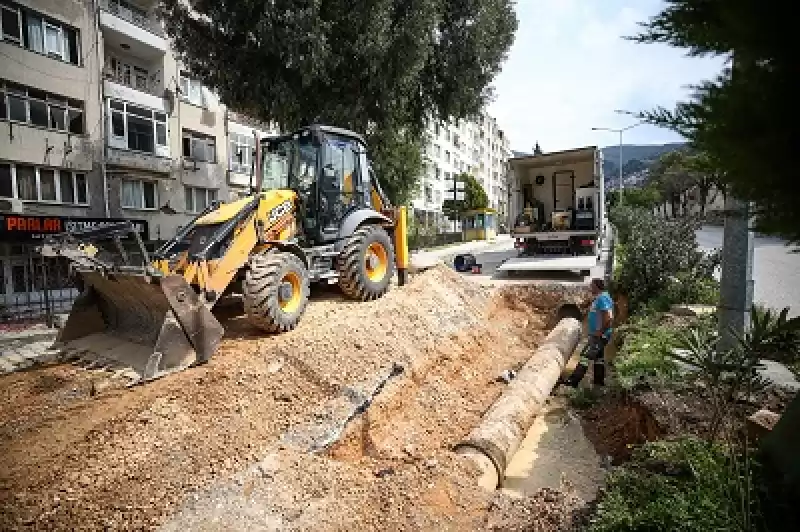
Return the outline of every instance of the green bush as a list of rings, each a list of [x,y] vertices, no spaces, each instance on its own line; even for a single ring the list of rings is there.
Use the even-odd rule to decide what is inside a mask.
[[[569,398],[570,405],[579,409],[586,409],[591,407],[597,403],[601,396],[602,392],[595,388],[581,388],[579,387],[571,392]]]
[[[779,312],[774,309],[770,309],[762,305],[754,305],[751,311],[751,322],[750,339],[756,343],[754,349],[758,357],[777,361],[788,365],[796,371],[800,368],[800,317],[788,318],[789,306]]]
[[[749,531],[754,529],[755,504],[750,492],[752,470],[741,457],[730,455],[721,447],[691,438],[681,440],[652,442],[635,450],[631,462],[609,474],[607,486],[599,500],[597,508],[588,528],[589,532],[606,532],[683,531],[687,532],[730,531]]]
[[[610,216],[617,231],[618,238],[623,246],[623,252],[617,255],[615,282],[628,294],[631,313],[636,312],[654,301],[656,306],[664,310],[674,303],[689,303],[714,302],[718,296],[713,274],[720,261],[720,253],[706,254],[699,250],[696,241],[695,232],[699,225],[697,220],[687,218],[675,220],[666,220],[645,209],[622,206],[612,209]]]
[[[658,325],[653,317],[648,316],[635,321],[623,331],[624,341],[614,361],[615,373],[619,384],[622,388],[630,389],[641,383],[645,382],[651,385],[662,386],[668,384],[679,376],[679,368],[675,361],[669,357],[670,350],[678,344],[679,330],[669,326]]]

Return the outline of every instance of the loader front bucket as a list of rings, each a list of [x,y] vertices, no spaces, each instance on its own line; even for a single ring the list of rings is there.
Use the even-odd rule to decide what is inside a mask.
[[[61,359],[77,360],[91,368],[101,368],[118,371],[135,383],[152,380],[208,360],[216,351],[224,333],[224,329],[201,299],[181,275],[154,276],[144,273],[79,271],[84,287],[83,292],[75,301],[66,323],[59,333],[53,347],[61,352]]]

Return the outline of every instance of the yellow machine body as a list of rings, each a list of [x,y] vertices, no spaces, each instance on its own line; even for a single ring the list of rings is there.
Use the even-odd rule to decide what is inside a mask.
[[[224,294],[243,293],[244,308],[256,326],[273,333],[293,329],[305,309],[309,282],[337,280],[346,294],[364,300],[380,297],[388,288],[388,280],[396,269],[402,285],[408,265],[406,207],[391,207],[375,182],[368,193],[369,203],[352,208],[352,216],[341,219],[339,230],[351,230],[330,242],[313,245],[303,239],[302,200],[295,189],[283,188],[264,190],[232,202],[217,204],[198,216],[150,259],[144,251],[145,263],[128,267],[109,267],[84,250],[95,248],[82,241],[77,249],[64,244],[52,248],[54,254],[70,257],[83,289],[55,343],[67,359],[78,359],[91,366],[119,371],[134,382],[151,380],[211,359],[224,335],[224,328],[210,310]],[[343,205],[351,206],[360,198],[343,177]],[[306,218],[318,215],[305,212]]]

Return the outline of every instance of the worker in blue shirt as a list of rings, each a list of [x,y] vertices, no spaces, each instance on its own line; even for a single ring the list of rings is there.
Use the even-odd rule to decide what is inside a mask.
[[[581,353],[581,359],[573,372],[563,383],[569,386],[577,387],[585,375],[588,369],[589,362],[593,362],[593,385],[603,386],[605,382],[605,370],[604,349],[611,339],[612,333],[613,307],[613,301],[605,288],[605,283],[602,279],[596,278],[590,282],[590,289],[594,299],[589,310],[587,327],[588,331],[587,343]]]

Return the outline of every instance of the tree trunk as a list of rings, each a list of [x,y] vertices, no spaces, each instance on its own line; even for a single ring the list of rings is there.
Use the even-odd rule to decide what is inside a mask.
[[[700,214],[704,218],[706,209],[706,204],[708,199],[709,191],[709,187],[704,187],[700,189]]]

